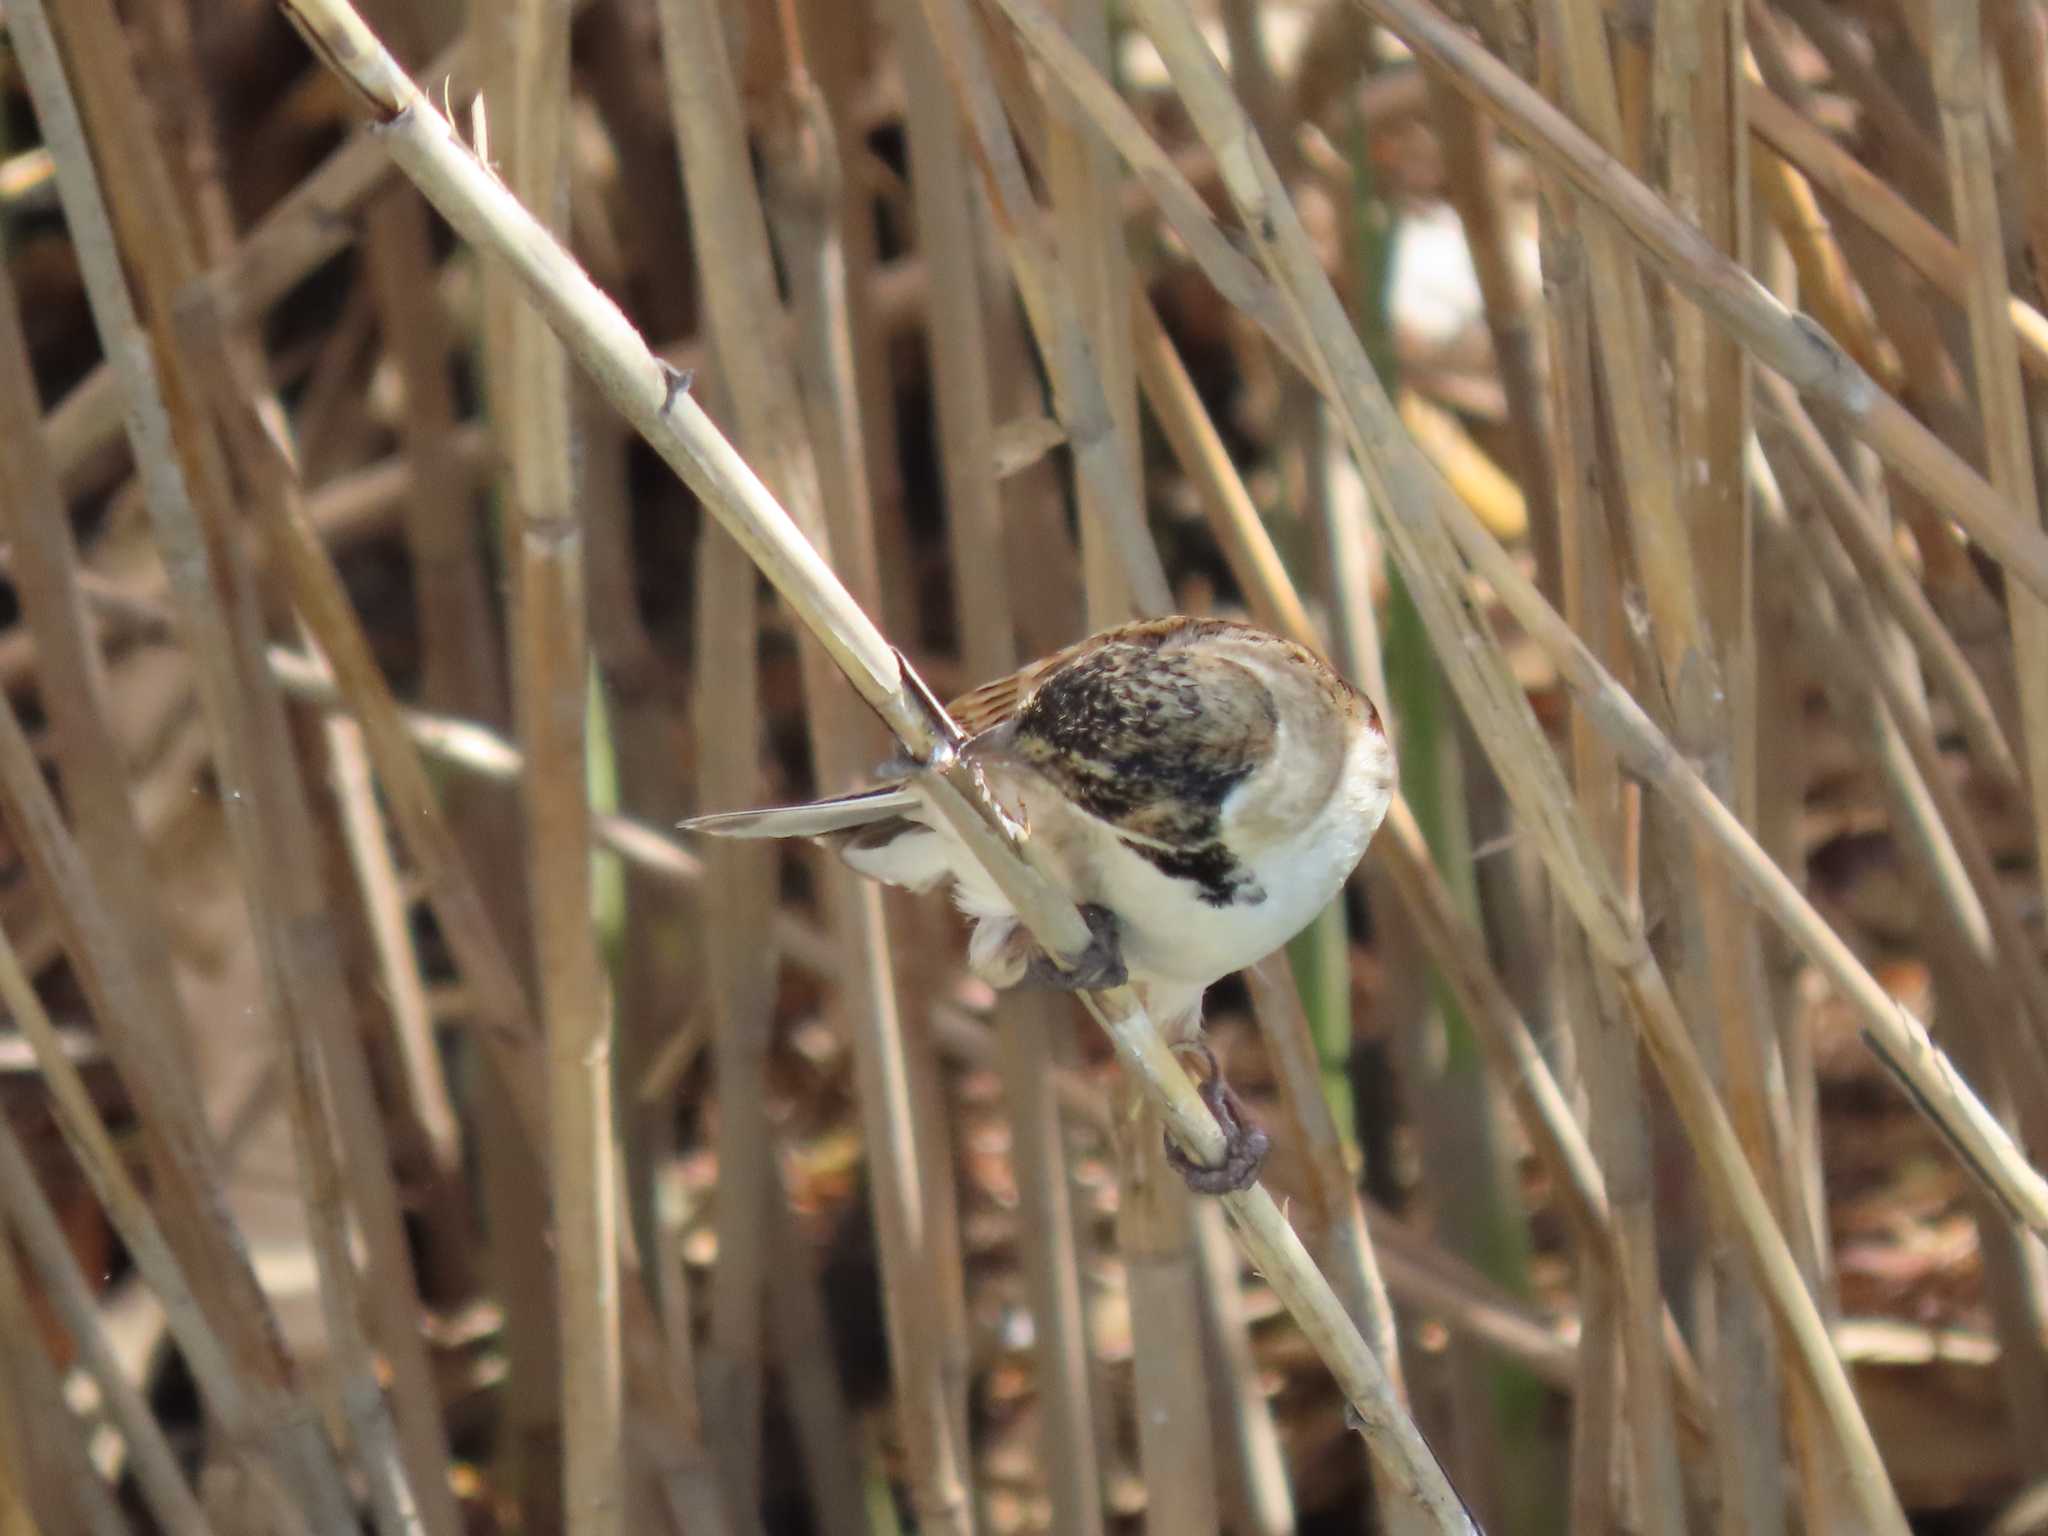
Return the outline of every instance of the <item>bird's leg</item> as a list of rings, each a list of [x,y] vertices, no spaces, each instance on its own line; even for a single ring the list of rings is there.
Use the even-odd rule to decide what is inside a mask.
[[[1021,985],[1058,990],[1089,991],[1122,985],[1128,979],[1113,913],[1101,905],[1087,904],[1078,908],[1092,933],[1091,942],[1071,970],[1065,969],[1043,950],[1034,947],[1026,962]]]
[[[1172,1049],[1200,1052],[1207,1069],[1196,1090],[1216,1119],[1225,1137],[1224,1161],[1212,1167],[1195,1162],[1168,1137],[1165,1151],[1166,1159],[1195,1193],[1218,1195],[1247,1188],[1255,1181],[1271,1143],[1269,1134],[1247,1115],[1241,1100],[1229,1086],[1212,1049],[1203,1042],[1191,1042]]]

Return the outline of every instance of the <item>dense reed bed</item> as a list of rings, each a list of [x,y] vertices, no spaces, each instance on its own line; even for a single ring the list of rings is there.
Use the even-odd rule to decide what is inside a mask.
[[[2033,0],[1106,0],[6,0],[0,159],[0,878],[0,1533],[936,1533],[2029,1531],[2048,1527],[2048,983],[2042,941],[2047,792],[2048,14]],[[852,788],[889,757],[907,762],[1052,955],[1082,954],[1090,929],[964,761],[944,700],[1114,622],[1170,612],[1243,615],[1324,655],[1380,704],[1399,754],[1402,791],[1350,889],[1283,952],[1211,991],[1209,1036],[1276,1144],[1253,1188],[1191,1197],[1164,1146],[1213,1162],[1223,1134],[1132,988],[995,994],[969,974],[948,904],[880,890],[816,847],[684,840],[678,817]]]

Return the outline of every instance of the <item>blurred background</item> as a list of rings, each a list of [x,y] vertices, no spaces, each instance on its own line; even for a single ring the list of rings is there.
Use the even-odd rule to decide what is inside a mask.
[[[2041,953],[2048,572],[2035,454],[2048,444],[2048,14],[2027,0],[1311,0],[361,0],[361,15],[499,178],[571,248],[942,698],[1145,612],[1243,616],[1312,644],[1377,700],[1399,749],[1404,799],[1340,901],[1282,954],[1209,995],[1209,1039],[1275,1144],[1264,1177],[1487,1532],[1849,1532],[1889,1503],[1923,1533],[2048,1530],[2048,1291],[2038,1227],[1976,1177],[1872,1049],[1872,1010],[1910,1009],[2037,1161],[2048,1137],[2048,978]],[[0,1536],[72,1532],[1119,1533],[1274,1535],[1431,1529],[1351,1426],[1329,1369],[1209,1201],[1185,1193],[1099,1029],[1064,995],[996,996],[964,970],[965,926],[945,899],[876,893],[812,845],[686,841],[677,818],[853,788],[893,743],[713,516],[569,362],[512,278],[433,212],[352,89],[269,0],[3,0],[0,113]],[[1255,130],[1319,272],[1262,266],[1296,231],[1243,221],[1217,150],[1234,121]],[[1600,690],[1624,688],[1741,823],[1713,831],[1613,736]],[[1751,1262],[1761,1244],[1787,1257],[1856,1396],[1823,1404]],[[1382,459],[1317,349],[1323,277],[1404,429]],[[1810,903],[1791,924],[1726,862],[1739,841]],[[1638,1045],[1666,980],[1692,1065]],[[1762,1229],[1724,1218],[1732,1165],[1754,1170]],[[1228,71],[1221,101],[1201,96],[1191,37]]]

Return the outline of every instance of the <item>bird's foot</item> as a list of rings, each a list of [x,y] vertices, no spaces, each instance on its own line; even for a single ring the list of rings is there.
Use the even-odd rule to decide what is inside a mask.
[[[1254,1183],[1272,1142],[1268,1133],[1252,1120],[1227,1082],[1213,1051],[1205,1044],[1197,1042],[1173,1048],[1201,1053],[1208,1070],[1197,1086],[1197,1094],[1210,1109],[1223,1132],[1225,1144],[1223,1161],[1213,1166],[1197,1163],[1167,1137],[1165,1158],[1195,1193],[1217,1195],[1242,1190]]]
[[[1092,934],[1090,944],[1069,970],[1043,951],[1035,948],[1026,961],[1022,985],[1055,990],[1091,991],[1123,985],[1128,976],[1120,945],[1115,916],[1106,907],[1088,903],[1079,909]]]

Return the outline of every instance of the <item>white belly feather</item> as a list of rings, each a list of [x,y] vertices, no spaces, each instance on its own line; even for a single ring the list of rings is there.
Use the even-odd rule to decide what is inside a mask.
[[[1289,827],[1246,846],[1229,834],[1240,797],[1272,799],[1276,785],[1246,781],[1223,806],[1224,835],[1265,900],[1253,904],[1209,905],[1190,882],[1168,876],[1123,843],[1117,831],[1036,782],[994,785],[1057,869],[1062,883],[1077,901],[1101,904],[1117,915],[1123,956],[1133,982],[1152,987],[1161,1024],[1196,1007],[1207,985],[1268,955],[1303,929],[1336,894],[1361,857],[1390,804],[1394,774],[1389,747],[1378,731],[1360,731],[1329,792],[1315,805],[1303,805]],[[849,863],[877,879],[921,890],[953,878],[960,907],[979,921],[970,957],[998,985],[1016,978],[988,971],[1014,926],[1014,909],[935,814],[927,815],[930,834],[901,837],[883,848],[845,853]]]

